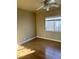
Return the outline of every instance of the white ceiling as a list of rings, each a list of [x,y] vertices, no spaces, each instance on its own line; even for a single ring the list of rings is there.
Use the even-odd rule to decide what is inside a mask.
[[[17,0],[17,7],[22,9],[30,11],[34,11],[41,6],[41,2],[44,0]],[[57,0],[55,1],[59,4],[61,4],[61,0]]]

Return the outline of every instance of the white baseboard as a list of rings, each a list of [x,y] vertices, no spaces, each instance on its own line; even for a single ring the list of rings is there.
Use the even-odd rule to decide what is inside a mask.
[[[61,40],[58,40],[49,38],[38,36],[35,37],[40,38],[50,40],[58,42],[61,42]]]
[[[20,45],[30,41],[34,39],[35,38],[40,38],[50,40],[54,41],[61,42],[61,40],[58,40],[49,38],[38,36],[28,39],[25,39],[18,41],[18,45]]]
[[[20,45],[30,41],[35,38],[37,37],[32,37],[34,38],[26,39],[25,39],[18,41],[18,45]]]

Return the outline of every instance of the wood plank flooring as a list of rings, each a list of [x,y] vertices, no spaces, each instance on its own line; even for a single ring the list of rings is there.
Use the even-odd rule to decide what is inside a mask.
[[[18,55],[17,59],[61,59],[61,43],[59,42],[51,41],[43,39],[37,38],[35,39],[34,39],[31,41],[22,45],[21,44],[21,48],[18,48],[17,55]],[[20,54],[22,55],[19,55]]]

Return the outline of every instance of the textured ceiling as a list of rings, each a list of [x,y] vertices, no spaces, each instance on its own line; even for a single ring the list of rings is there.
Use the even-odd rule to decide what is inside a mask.
[[[17,7],[22,9],[30,11],[34,11],[41,6],[41,2],[44,0],[17,0]],[[55,1],[59,4],[61,4],[61,0],[57,0]]]

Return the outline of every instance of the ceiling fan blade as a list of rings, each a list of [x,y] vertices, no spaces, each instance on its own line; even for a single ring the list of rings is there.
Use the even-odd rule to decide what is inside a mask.
[[[59,5],[57,4],[52,4],[49,6],[54,7],[59,7]]]
[[[49,6],[54,7],[59,7],[59,4],[55,3],[50,3]]]
[[[42,6],[36,9],[37,10],[39,10],[43,8],[44,6],[43,4]]]

